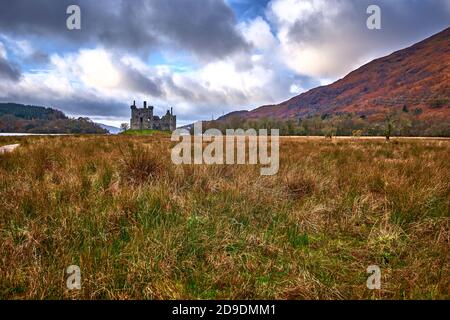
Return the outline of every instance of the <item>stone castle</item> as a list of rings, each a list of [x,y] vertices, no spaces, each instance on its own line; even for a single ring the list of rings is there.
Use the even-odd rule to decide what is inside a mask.
[[[143,104],[143,108],[137,108],[134,100],[131,110],[130,128],[133,130],[142,130],[146,129],[174,131],[176,128],[176,116],[173,115],[173,109],[167,110],[166,114],[160,118],[160,117],[153,115],[154,106],[148,106],[145,100]]]

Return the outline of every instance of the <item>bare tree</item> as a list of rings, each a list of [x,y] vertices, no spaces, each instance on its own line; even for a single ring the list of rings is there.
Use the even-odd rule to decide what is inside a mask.
[[[123,123],[120,125],[120,129],[123,131],[127,131],[129,128],[129,124],[127,123]]]

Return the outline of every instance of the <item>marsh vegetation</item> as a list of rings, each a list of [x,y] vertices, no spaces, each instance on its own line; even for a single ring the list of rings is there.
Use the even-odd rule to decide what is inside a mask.
[[[262,299],[428,299],[449,298],[449,249],[450,142],[434,140],[393,140],[389,143],[379,140],[280,139],[280,171],[275,176],[261,176],[259,167],[254,165],[173,165],[170,159],[171,138],[167,135],[123,136],[0,137],[0,145],[21,143],[14,152],[0,155],[0,298],[43,299],[66,298],[103,299],[183,299],[187,298]],[[81,267],[82,287],[80,291],[66,290],[64,269],[73,264]],[[382,273],[382,290],[368,290],[366,268],[374,264],[380,266]]]

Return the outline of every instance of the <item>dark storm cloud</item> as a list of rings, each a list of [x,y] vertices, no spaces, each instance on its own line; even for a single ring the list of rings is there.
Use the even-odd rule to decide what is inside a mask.
[[[76,43],[83,45],[95,44],[99,42],[107,47],[149,55],[151,49],[158,45],[174,46],[179,49],[186,50],[202,58],[220,58],[237,51],[246,49],[247,45],[235,28],[235,19],[233,11],[221,0],[135,0],[131,1],[119,0],[99,0],[95,1],[85,0],[17,0],[0,2],[0,33],[6,33],[21,37],[36,35],[48,38],[52,41],[62,41]],[[69,31],[66,27],[66,8],[72,4],[78,4],[81,9],[82,30]]]
[[[55,108],[63,111],[68,114],[78,115],[93,116],[105,116],[128,117],[130,112],[129,107],[126,103],[119,103],[116,101],[104,100],[100,100],[96,97],[88,97],[86,98],[76,98],[70,99],[63,101],[55,101],[51,106]]]
[[[149,95],[153,97],[163,97],[164,93],[161,87],[161,82],[157,79],[151,79],[146,76],[138,70],[127,66],[122,65],[120,68],[120,72],[122,76],[122,84],[131,91]]]
[[[201,50],[200,54],[214,57],[220,57],[229,52],[233,52],[247,47],[246,43],[234,28],[236,22],[233,11],[221,0],[192,0],[188,1],[184,0],[156,0],[151,2],[150,9],[152,20],[151,24],[160,32],[174,40],[182,48],[187,48],[193,51]]]
[[[21,76],[21,72],[18,66],[11,64],[6,60],[4,58],[0,57],[0,81],[8,81],[6,80],[13,81],[17,81],[19,80]]]

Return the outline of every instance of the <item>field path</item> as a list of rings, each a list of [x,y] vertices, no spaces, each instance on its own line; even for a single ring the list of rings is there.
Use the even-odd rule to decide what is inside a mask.
[[[0,147],[0,154],[7,153],[7,152],[11,152],[15,149],[21,145],[19,144],[10,144],[12,145],[7,145]]]

